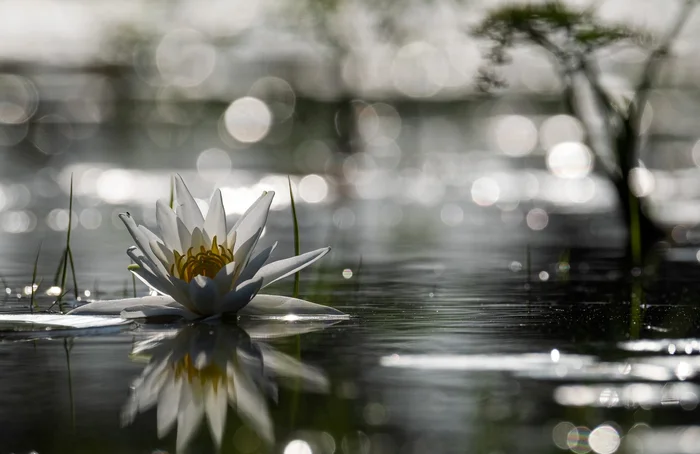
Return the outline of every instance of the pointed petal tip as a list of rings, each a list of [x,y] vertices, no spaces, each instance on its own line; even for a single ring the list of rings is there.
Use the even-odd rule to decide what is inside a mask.
[[[277,295],[257,294],[247,305],[240,310],[239,315],[273,320],[288,321],[313,321],[342,320],[351,319],[350,315],[346,314],[339,310],[332,307],[319,304],[296,298]]]

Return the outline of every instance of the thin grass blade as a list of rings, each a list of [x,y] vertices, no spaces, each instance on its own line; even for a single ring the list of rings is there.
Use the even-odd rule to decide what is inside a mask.
[[[294,240],[295,256],[300,256],[300,245],[299,232],[298,221],[295,202],[291,183],[291,179],[288,175],[288,181],[290,198],[292,214],[293,218]],[[300,278],[300,272],[295,273],[294,282],[293,297],[296,298],[299,296]]]
[[[61,275],[61,289],[64,293],[58,296],[57,301],[59,306],[59,310],[63,311],[63,306],[62,299],[65,294],[65,285],[67,272],[68,263],[68,259],[70,254],[70,242],[72,226],[73,200],[73,174],[71,174],[69,198],[69,218],[66,239],[66,244],[64,257],[63,262],[63,267]]]
[[[135,298],[137,297],[136,286],[136,281],[135,276],[133,273],[129,273],[131,274],[132,284],[133,297]],[[131,261],[132,265],[135,265],[132,259]],[[126,291],[125,292],[126,294]]]
[[[79,290],[77,282],[77,278],[75,270],[72,252],[72,251],[69,247],[68,252],[69,261],[71,269],[71,274],[73,279],[74,289],[74,293],[76,300],[78,299],[79,295]]]
[[[38,265],[42,244],[40,241],[37,251],[34,263],[32,277],[31,285],[30,308],[31,312],[38,308],[36,304],[35,297],[36,290],[35,286],[37,274]]]
[[[175,182],[174,184],[174,179],[171,175],[170,184],[170,189],[169,206],[172,210],[173,209],[174,203],[175,193],[174,195]]]

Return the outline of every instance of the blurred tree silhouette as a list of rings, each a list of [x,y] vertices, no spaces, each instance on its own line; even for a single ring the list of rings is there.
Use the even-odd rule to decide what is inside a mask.
[[[388,41],[396,38],[395,18],[405,4],[400,0],[375,0],[366,2],[350,0],[303,0],[292,1],[288,9],[283,10],[287,15],[284,22],[326,47],[333,66],[334,79],[337,84],[335,127],[337,134],[337,145],[339,152],[350,153],[360,151],[356,108],[360,105],[348,83],[347,72],[344,74],[343,68],[353,55],[353,47],[358,45],[357,35],[358,31],[352,22],[354,18],[351,9],[371,11],[371,30]]]
[[[506,85],[498,73],[498,67],[509,63],[509,51],[519,44],[533,45],[546,50],[557,70],[563,86],[562,94],[566,110],[581,121],[587,133],[587,139],[596,156],[596,166],[604,170],[614,184],[629,233],[629,251],[637,264],[642,254],[665,236],[663,230],[645,214],[638,197],[630,189],[631,170],[640,166],[638,153],[646,132],[642,127],[642,120],[650,89],[671,47],[697,4],[697,0],[683,0],[666,34],[655,42],[650,35],[623,24],[606,24],[596,17],[594,7],[581,10],[572,7],[559,0],[550,0],[545,3],[508,5],[491,10],[472,32],[475,36],[488,39],[492,44],[486,56],[488,63],[479,71],[478,86],[485,91]],[[597,51],[619,44],[628,44],[649,50],[641,74],[630,99],[621,99],[601,85]]]

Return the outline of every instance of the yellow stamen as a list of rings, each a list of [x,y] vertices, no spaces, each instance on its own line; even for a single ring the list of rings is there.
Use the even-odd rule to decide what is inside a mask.
[[[228,264],[234,261],[233,251],[224,245],[217,245],[217,240],[216,235],[212,241],[211,249],[207,250],[204,246],[200,246],[199,251],[195,251],[193,247],[188,250],[186,254],[182,255],[178,251],[174,251],[174,262],[170,268],[170,273],[189,283],[196,275],[202,275],[213,279],[221,269]]]

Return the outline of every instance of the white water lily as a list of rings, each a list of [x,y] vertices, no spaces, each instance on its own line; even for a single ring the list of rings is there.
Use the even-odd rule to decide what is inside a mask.
[[[123,425],[131,424],[139,413],[157,405],[157,427],[159,439],[166,436],[177,423],[177,449],[179,453],[186,448],[205,418],[213,440],[220,450],[225,430],[228,408],[234,408],[242,419],[267,443],[274,442],[274,431],[265,396],[277,397],[277,381],[286,378],[304,386],[305,390],[323,393],[328,392],[329,382],[322,372],[278,351],[263,343],[253,342],[255,336],[234,325],[200,323],[183,327],[174,337],[161,335],[136,344],[131,356],[149,359],[149,364],[132,385],[132,391],[123,411]],[[278,331],[273,327],[272,335]]]
[[[266,264],[277,243],[253,256],[253,252],[264,229],[274,192],[265,192],[240,218],[232,228],[228,229],[221,193],[217,188],[211,200],[205,218],[182,179],[175,177],[177,203],[175,212],[160,200],[156,207],[156,218],[160,232],[160,237],[142,225],[137,225],[130,213],[119,215],[137,244],[126,251],[135,264],[129,268],[143,282],[157,292],[170,298],[144,300],[138,299],[123,300],[111,306],[105,302],[88,304],[70,312],[74,314],[89,313],[105,314],[121,312],[122,317],[133,318],[177,315],[191,319],[238,312],[250,304],[252,312],[266,312],[265,306],[284,306],[277,296],[257,295],[259,290],[306,267],[326,255],[331,248],[322,248],[296,256]],[[323,307],[325,313],[342,316],[342,312],[309,303],[313,308]]]

